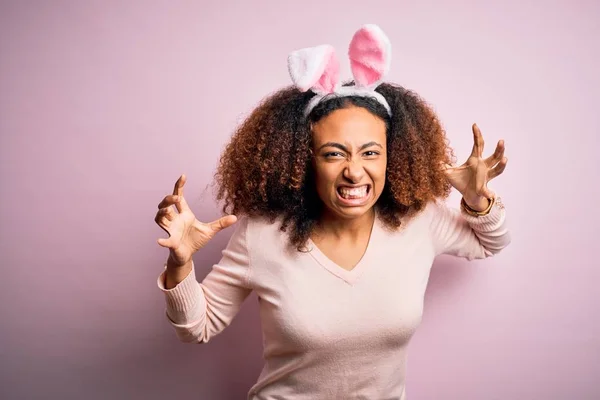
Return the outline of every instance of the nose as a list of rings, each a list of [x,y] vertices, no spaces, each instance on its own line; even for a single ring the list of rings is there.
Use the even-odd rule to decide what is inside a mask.
[[[349,160],[343,172],[343,176],[348,180],[353,183],[357,183],[361,181],[365,173],[364,167],[360,161],[354,160]]]

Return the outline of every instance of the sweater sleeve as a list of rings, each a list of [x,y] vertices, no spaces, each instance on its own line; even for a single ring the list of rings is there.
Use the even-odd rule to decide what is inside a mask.
[[[225,329],[231,322],[239,310],[243,302],[252,291],[249,278],[250,270],[250,258],[246,239],[247,233],[248,220],[244,217],[239,220],[231,237],[226,247],[222,252],[222,258],[212,269],[200,284],[197,280],[194,266],[186,278],[173,288],[169,289],[165,288],[166,265],[157,282],[159,289],[164,293],[166,301],[166,315],[169,322],[174,328],[178,338],[184,342],[192,342],[205,343]]]
[[[509,245],[511,239],[507,225],[505,208],[500,198],[496,198],[496,203],[487,215],[477,217],[469,215],[461,208],[452,208],[442,203],[435,202],[431,204],[432,214],[430,229],[435,249],[436,255],[447,254],[464,258],[469,260],[480,259],[493,256]]]

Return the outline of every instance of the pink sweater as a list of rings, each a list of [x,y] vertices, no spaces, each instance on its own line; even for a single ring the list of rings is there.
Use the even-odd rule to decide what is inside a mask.
[[[330,260],[309,240],[310,252],[288,251],[286,235],[278,230],[279,226],[259,219],[240,218],[221,259],[201,283],[197,282],[194,271],[173,289],[164,289],[164,271],[157,282],[166,297],[166,313],[178,336],[184,342],[207,342],[228,326],[251,291],[256,290],[259,299],[263,338],[265,364],[256,384],[249,390],[248,399],[258,400],[293,399],[319,400],[328,399],[385,399],[406,400],[405,383],[407,345],[421,321],[424,295],[432,263],[437,255],[449,254],[470,259],[481,259],[499,252],[510,243],[503,204],[499,201],[490,214],[477,218],[441,203],[431,203],[398,231],[390,232],[376,219],[366,253],[354,269],[348,272]]]

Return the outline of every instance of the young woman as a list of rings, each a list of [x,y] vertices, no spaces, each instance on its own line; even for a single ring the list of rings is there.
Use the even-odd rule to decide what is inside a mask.
[[[510,243],[502,201],[486,187],[489,181],[502,173],[507,163],[502,140],[488,159],[483,157],[483,138],[477,126],[473,125],[474,146],[470,157],[461,166],[452,166],[453,156],[436,115],[415,93],[393,84],[381,82],[389,68],[390,42],[378,26],[364,25],[354,36],[348,49],[354,81],[340,86],[337,57],[330,45],[304,49],[291,53],[288,62],[294,85],[267,98],[238,129],[223,154],[216,177],[225,213],[230,214],[208,224],[197,220],[182,195],[186,177],[181,175],[173,192],[160,202],[156,221],[170,236],[157,241],[169,250],[169,257],[157,283],[166,296],[167,316],[181,341],[205,343],[228,326],[251,291],[258,293],[264,341],[264,368],[248,399],[406,399],[405,374],[407,344],[421,321],[424,295],[432,263],[437,255],[450,254],[472,260],[493,256]],[[235,224],[235,229],[223,256],[201,283],[196,280],[192,258],[218,231]],[[453,187],[463,195],[459,208],[448,208],[443,202]]]

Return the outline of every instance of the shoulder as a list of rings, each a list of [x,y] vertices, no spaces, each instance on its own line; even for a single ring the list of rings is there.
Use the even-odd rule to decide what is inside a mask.
[[[430,223],[434,222],[442,218],[446,217],[451,216],[459,212],[458,208],[449,206],[446,198],[435,198],[427,203],[423,210],[423,218]]]
[[[435,220],[437,216],[444,212],[446,206],[444,200],[435,198],[427,202],[419,209],[412,209],[407,212],[407,214],[402,217],[400,230],[405,230],[413,228],[417,226],[421,226],[430,224],[432,220]]]
[[[247,244],[249,250],[258,248],[271,247],[283,247],[286,245],[288,237],[287,232],[281,231],[282,218],[278,218],[273,221],[266,217],[258,216],[242,216],[239,220],[240,228],[244,230]]]
[[[430,200],[419,209],[410,209],[401,219],[401,225],[397,228],[391,228],[383,222],[384,229],[388,234],[393,236],[400,235],[404,236],[409,234],[409,236],[427,234],[431,227],[436,221],[440,221],[442,218],[449,210],[445,203],[444,199],[436,199]]]

